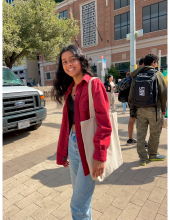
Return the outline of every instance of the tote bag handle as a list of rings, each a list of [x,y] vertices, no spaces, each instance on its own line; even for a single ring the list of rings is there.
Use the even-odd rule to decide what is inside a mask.
[[[90,118],[94,118],[95,116],[95,112],[93,99],[92,94],[92,80],[97,78],[99,77],[92,77],[89,81],[88,86],[88,90],[89,102],[89,106]]]

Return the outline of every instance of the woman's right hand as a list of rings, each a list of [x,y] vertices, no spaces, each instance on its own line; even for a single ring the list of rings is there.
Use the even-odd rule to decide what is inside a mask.
[[[64,165],[62,165],[66,168],[69,167],[69,163],[68,156],[66,157],[66,161]]]

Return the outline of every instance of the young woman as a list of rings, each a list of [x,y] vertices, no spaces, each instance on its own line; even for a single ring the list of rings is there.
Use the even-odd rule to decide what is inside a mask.
[[[91,201],[95,186],[95,182],[91,177],[86,159],[84,146],[81,131],[80,122],[90,118],[89,112],[88,83],[90,79],[93,75],[89,67],[87,59],[85,58],[80,49],[73,45],[70,45],[62,50],[60,54],[58,68],[54,82],[54,86],[51,94],[60,105],[64,100],[63,115],[59,139],[56,156],[56,163],[65,167],[70,167],[70,173],[73,190],[73,195],[71,201],[71,211],[73,220],[92,220],[91,209]],[[94,137],[95,152],[93,156],[94,160],[93,165],[93,177],[96,177],[100,175],[104,172],[104,162],[106,161],[107,149],[110,143],[111,131],[111,125],[109,117],[109,100],[103,83],[97,78],[92,81],[92,92],[96,117],[98,127]]]

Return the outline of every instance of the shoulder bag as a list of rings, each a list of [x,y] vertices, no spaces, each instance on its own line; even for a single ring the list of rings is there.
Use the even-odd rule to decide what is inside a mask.
[[[118,133],[117,114],[117,112],[111,113],[109,110],[109,115],[111,123],[112,129],[110,146],[107,149],[107,160],[105,163],[104,173],[96,178],[91,177],[95,180],[100,182],[107,178],[110,174],[120,166],[124,163],[123,162],[120,144]],[[95,148],[93,141],[94,136],[97,129],[97,124],[96,120],[92,94],[91,87],[91,81],[97,77],[92,77],[89,82],[88,86],[89,104],[90,119],[80,122],[81,126],[81,131],[83,139],[86,157],[86,158],[89,168],[91,176],[92,176],[93,158],[93,156]]]

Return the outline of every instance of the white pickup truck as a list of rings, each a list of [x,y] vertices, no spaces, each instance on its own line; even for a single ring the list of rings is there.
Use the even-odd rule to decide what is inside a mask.
[[[27,128],[31,130],[35,130],[41,126],[42,122],[46,117],[47,113],[46,112],[44,96],[42,92],[36,89],[26,86],[25,85],[9,68],[5,67],[3,67],[3,133],[7,133],[8,132],[25,128]]]

